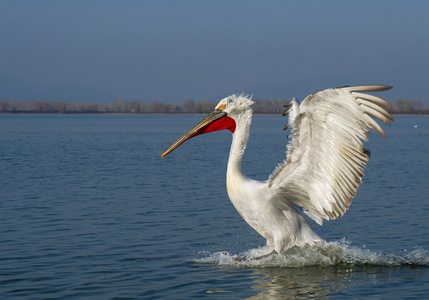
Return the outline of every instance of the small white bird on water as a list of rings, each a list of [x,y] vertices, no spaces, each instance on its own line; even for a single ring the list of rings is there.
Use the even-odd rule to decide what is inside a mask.
[[[387,90],[392,87],[381,85],[364,85],[366,86],[344,87],[323,90],[306,97],[300,105],[293,98],[284,115],[289,115],[288,124],[284,127],[292,126],[291,139],[287,146],[287,157],[264,182],[249,179],[241,172],[241,162],[249,136],[252,114],[251,106],[254,102],[247,97],[234,95],[221,100],[212,112],[162,154],[163,158],[187,140],[197,135],[224,129],[230,130],[233,136],[227,168],[227,190],[229,198],[239,213],[247,223],[267,240],[267,246],[277,253],[295,246],[301,247],[307,244],[312,245],[322,240],[313,230],[300,212],[299,208],[318,224],[322,225],[323,219],[332,220],[343,215],[349,207],[361,182],[365,165],[369,159],[369,153],[363,146],[362,140],[366,140],[370,129],[374,129],[385,138],[384,130],[370,117],[375,117],[390,125],[389,120],[395,121],[387,111],[381,107],[392,108],[385,100],[370,94],[361,93]]]

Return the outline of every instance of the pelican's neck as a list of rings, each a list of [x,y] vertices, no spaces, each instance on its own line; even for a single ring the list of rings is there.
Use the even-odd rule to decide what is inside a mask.
[[[239,116],[234,119],[236,123],[236,127],[233,137],[230,152],[228,163],[227,173],[227,177],[231,177],[230,176],[242,178],[244,177],[242,173],[241,166],[242,158],[248,141],[249,135],[252,116],[252,112],[250,109],[245,112]]]

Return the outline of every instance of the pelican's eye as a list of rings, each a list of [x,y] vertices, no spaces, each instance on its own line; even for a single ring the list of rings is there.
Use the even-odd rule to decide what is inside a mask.
[[[226,106],[225,104],[220,104],[218,108],[218,109],[223,110],[227,107]]]

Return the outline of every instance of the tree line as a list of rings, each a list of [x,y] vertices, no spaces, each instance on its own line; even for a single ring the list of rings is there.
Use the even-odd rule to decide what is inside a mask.
[[[40,101],[24,103],[17,101],[0,101],[0,113],[62,113],[66,114],[81,113],[123,113],[146,114],[199,114],[208,113],[213,110],[217,102],[212,102],[205,100],[198,102],[190,99],[184,100],[182,104],[169,104],[155,101],[149,104],[142,100],[134,101],[119,99],[106,104],[95,104],[79,102],[71,103],[66,102],[44,101]],[[392,108],[389,112],[395,114],[429,114],[429,107],[425,108],[422,100],[410,100],[399,98],[393,102]],[[252,107],[255,114],[280,114],[284,112],[284,107],[289,101],[277,99],[270,99],[268,100],[254,100],[255,104]]]
[[[95,104],[79,102],[72,103],[64,102],[41,101],[24,103],[16,101],[0,101],[0,113],[91,113],[124,113],[147,114],[196,114],[209,113],[216,106],[217,102],[212,102],[205,100],[198,102],[190,99],[184,100],[182,104],[169,104],[156,101],[149,104],[141,100],[137,101],[130,101],[119,99],[106,104]],[[283,106],[289,101],[274,99],[269,100],[254,100],[253,110],[257,113],[272,114],[281,114],[284,110]]]

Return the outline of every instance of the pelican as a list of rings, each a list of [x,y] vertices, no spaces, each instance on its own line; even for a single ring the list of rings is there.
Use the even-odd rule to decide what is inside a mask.
[[[373,129],[386,138],[384,131],[372,116],[390,125],[389,120],[394,121],[391,115],[381,107],[391,108],[388,102],[372,94],[362,93],[389,90],[391,86],[379,85],[364,85],[362,86],[331,88],[314,93],[305,98],[300,105],[294,97],[289,104],[284,106],[289,109],[282,115],[288,115],[288,122],[284,129],[291,125],[290,137],[286,153],[286,158],[265,181],[255,181],[243,175],[241,168],[242,159],[249,136],[252,117],[251,106],[254,102],[248,97],[241,95],[232,95],[221,100],[212,112],[164,152],[161,156],[164,157],[190,138],[206,133],[226,129],[232,132],[232,142],[227,167],[226,179],[227,193],[232,203],[244,220],[255,230],[266,239],[266,247],[277,253],[296,246],[301,247],[323,241],[313,230],[302,213],[304,213],[321,226],[324,220],[333,220],[343,215],[350,206],[364,175],[363,171],[370,158],[369,152],[363,146],[362,140],[368,140],[369,130]]]

